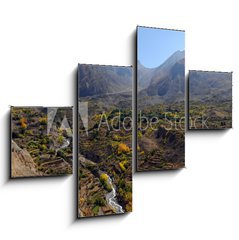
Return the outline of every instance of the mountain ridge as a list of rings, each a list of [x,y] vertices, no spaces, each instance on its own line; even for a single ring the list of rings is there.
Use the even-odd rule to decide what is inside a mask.
[[[139,62],[138,72],[139,90],[139,94],[145,96],[156,96],[160,97],[162,101],[181,101],[184,99],[185,87],[185,51],[179,51],[179,50],[175,52],[160,65],[160,66],[153,69],[147,69]]]
[[[203,102],[210,101],[215,101],[213,102],[231,100],[232,96],[232,76],[230,72],[216,72],[190,71],[189,74],[189,94],[190,100],[199,100]]]
[[[132,90],[132,86],[131,69],[128,67],[106,66],[100,65],[94,65],[78,64],[78,79],[79,97],[93,96],[98,95],[111,94],[119,92],[130,91]]]

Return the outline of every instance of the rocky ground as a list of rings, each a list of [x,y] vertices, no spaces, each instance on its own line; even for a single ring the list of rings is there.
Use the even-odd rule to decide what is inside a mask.
[[[168,130],[160,126],[159,129],[153,133],[153,136],[143,136],[139,138],[138,155],[138,160],[137,167],[138,171],[166,170],[183,168],[185,166],[184,141],[184,134],[182,131]]]
[[[139,109],[140,113],[143,117],[138,124],[138,141],[137,152],[138,156],[137,165],[137,171],[143,171],[166,170],[183,168],[185,165],[185,124],[184,105],[183,103],[169,104],[155,104],[146,106],[144,102],[143,103],[139,102]],[[148,123],[151,121],[151,125]]]
[[[118,204],[122,207],[124,213],[132,211],[132,131],[123,129],[122,126],[120,130],[113,130],[119,127],[119,124],[115,121],[114,126],[109,129],[105,123],[99,128],[99,124],[101,117],[102,110],[101,108],[102,100],[86,98],[89,103],[90,114],[89,118],[88,135],[86,133],[81,121],[79,121],[79,150],[80,154],[79,159],[79,217],[84,217],[104,215],[117,214],[117,208],[112,207]],[[104,111],[109,122],[115,117],[119,116],[118,109],[113,107],[109,107],[103,110]],[[125,110],[125,106],[131,106],[130,104],[126,104],[123,100],[127,98],[116,96],[118,103],[121,102],[121,106],[124,106],[120,117],[122,118],[131,116],[131,112],[129,110]],[[113,196],[114,194],[109,194],[112,190],[112,185],[115,189],[115,200],[118,203],[110,205],[108,196]],[[131,123],[129,119],[124,123],[130,128]],[[113,185],[109,184],[109,177]]]
[[[16,108],[12,107],[11,112],[12,138],[12,166],[11,173],[12,177],[21,177],[40,176],[51,175],[68,174],[72,173],[72,136],[69,131],[71,130],[61,125],[65,115],[72,125],[72,110],[66,108],[58,109],[48,135],[48,119],[47,108],[37,107],[39,108]],[[21,148],[21,151],[16,150]]]
[[[227,101],[218,103],[214,102],[199,102],[191,101],[189,107],[189,129],[227,129],[232,128],[232,103],[231,101]]]
[[[79,195],[78,200],[79,198],[79,217],[83,217],[86,216],[88,217],[96,215],[109,215],[115,213],[106,201],[106,196],[107,192],[104,188],[100,181],[100,176],[99,172],[95,163],[87,159],[82,156],[79,157],[80,177],[79,187],[80,187]]]

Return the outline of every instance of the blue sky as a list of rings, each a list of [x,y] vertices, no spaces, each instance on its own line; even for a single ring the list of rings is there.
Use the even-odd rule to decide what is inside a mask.
[[[160,65],[171,55],[176,51],[185,49],[185,32],[181,31],[169,30],[152,28],[142,27],[138,27],[138,34],[137,38],[138,48],[138,60],[146,67],[151,68],[156,67]]]

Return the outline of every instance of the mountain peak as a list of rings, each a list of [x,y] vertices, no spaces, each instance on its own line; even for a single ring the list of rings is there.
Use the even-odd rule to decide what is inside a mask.
[[[174,52],[168,59],[168,60],[171,59],[175,59],[173,60],[178,61],[184,58],[185,56],[185,51],[183,50],[184,51],[178,50]],[[167,61],[166,59],[165,63]]]
[[[166,61],[161,64],[158,68],[159,69],[171,68],[175,63],[180,61],[181,60],[185,58],[185,52],[184,50],[182,51],[178,50],[174,52]]]
[[[174,52],[167,60],[158,67],[156,68],[151,77],[150,82],[146,90],[146,93],[150,96],[154,96],[158,95],[159,96],[165,101],[182,101],[184,97],[184,92],[185,80],[184,73],[185,75],[184,55],[184,51],[179,51],[179,50],[175,52]]]

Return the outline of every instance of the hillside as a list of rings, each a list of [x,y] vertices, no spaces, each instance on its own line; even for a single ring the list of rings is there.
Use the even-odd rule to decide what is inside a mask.
[[[177,51],[169,57],[165,62],[158,67],[153,69],[148,69],[141,66],[138,73],[139,85],[146,87],[139,92],[139,96],[146,97],[144,96],[157,97],[157,101],[166,103],[169,102],[175,102],[184,101],[185,85],[185,62],[184,51]],[[149,84],[145,84],[146,81]]]
[[[190,71],[189,74],[189,92],[190,100],[200,101],[204,102],[208,101],[212,102],[217,102],[231,100],[232,96],[232,77],[230,72],[212,72],[194,71]]]
[[[33,107],[12,107],[11,110],[12,145],[12,162],[11,177],[28,177],[48,175],[54,175],[71,174],[72,172],[72,108],[65,107],[57,108]]]
[[[190,71],[189,76],[189,119],[190,117],[189,126],[190,129],[226,129],[232,127],[232,73],[228,72],[219,72],[197,71]]]
[[[119,67],[92,65],[79,65],[78,69],[79,97],[79,103],[84,102],[88,103],[87,107],[88,112],[87,121],[88,125],[86,130],[80,116],[78,126],[79,140],[78,144],[79,148],[79,154],[78,159],[79,163],[78,176],[79,180],[78,205],[78,217],[85,217],[118,214],[132,211],[132,132],[131,128],[132,106],[132,71],[131,67]]]
[[[78,77],[79,97],[91,96],[109,94],[131,91],[132,87],[131,71],[126,67],[106,66],[108,67],[97,65],[93,65],[79,64],[78,69]]]

